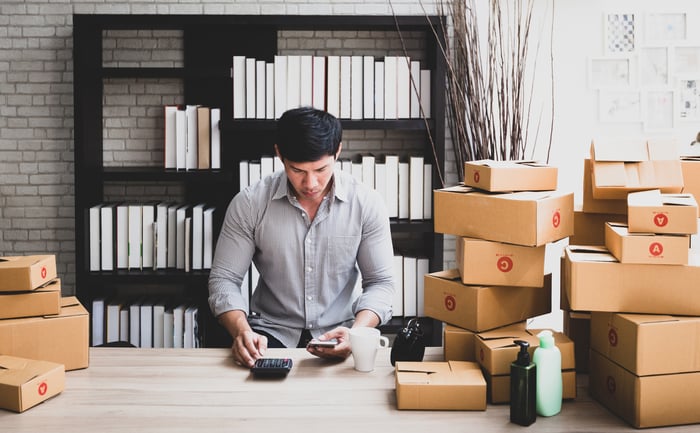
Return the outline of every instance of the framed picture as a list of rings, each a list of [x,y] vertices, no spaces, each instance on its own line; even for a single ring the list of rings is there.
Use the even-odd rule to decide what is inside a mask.
[[[682,78],[678,80],[678,100],[676,104],[677,110],[677,118],[681,121],[700,121],[700,76],[690,78]]]
[[[673,63],[673,71],[675,75],[690,76],[696,76],[700,77],[700,46],[677,46],[674,48]]]
[[[637,44],[637,22],[635,13],[625,12],[612,12],[604,14],[605,21],[604,26],[605,33],[604,37],[605,47],[606,54],[629,53],[635,51]]]
[[[642,121],[642,117],[641,96],[639,91],[621,91],[599,90],[599,116],[601,122],[638,122]]]
[[[685,12],[658,12],[646,14],[644,30],[645,36],[645,41],[650,42],[658,42],[681,41],[687,39],[687,16]]]
[[[640,82],[643,87],[666,86],[670,85],[669,56],[669,48],[664,46],[656,47],[643,47],[639,49],[639,58]]]
[[[630,87],[632,83],[632,60],[628,57],[602,57],[598,58],[589,58],[589,87],[592,89],[617,89]]]
[[[671,130],[674,125],[674,107],[675,91],[666,89],[660,89],[658,90],[651,90],[643,92],[643,120],[645,132],[666,131]]]

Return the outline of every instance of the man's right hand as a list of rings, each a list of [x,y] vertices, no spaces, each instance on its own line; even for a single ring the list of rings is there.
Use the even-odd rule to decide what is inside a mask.
[[[263,357],[263,356],[267,348],[267,337],[256,333],[251,330],[247,330],[239,333],[233,340],[232,350],[234,361],[241,365],[252,368],[256,359]]]

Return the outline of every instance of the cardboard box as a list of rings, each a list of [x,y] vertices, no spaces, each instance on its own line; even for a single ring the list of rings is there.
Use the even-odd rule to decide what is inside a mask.
[[[598,199],[593,197],[593,193],[592,176],[591,172],[592,168],[592,161],[588,158],[584,160],[583,181],[583,197],[582,208],[585,213],[616,214],[623,215],[627,215],[627,204],[626,199]]]
[[[642,192],[630,193],[627,198],[628,208],[628,224],[630,232],[641,232],[667,234],[693,234],[698,232],[698,205],[693,195],[689,194],[663,194],[658,190],[651,190]]]
[[[691,253],[688,265],[665,265],[620,263],[603,247],[569,245],[564,252],[564,265],[562,269],[562,282],[572,311],[600,311],[684,315],[700,316],[700,291],[697,286],[700,276],[700,257]]]
[[[661,139],[631,139],[617,138],[592,141],[591,148],[593,197],[599,199],[626,199],[629,192],[653,189],[659,189],[665,193],[680,193],[683,188],[683,179],[680,158],[677,152],[675,142]]]
[[[589,383],[590,394],[604,406],[636,428],[644,428],[696,423],[700,422],[700,412],[697,405],[700,400],[700,372],[663,375],[637,376],[615,363],[596,351],[592,350]]]
[[[512,328],[502,328],[477,334],[475,341],[475,350],[479,363],[491,376],[510,375],[510,364],[517,358],[518,346],[514,344],[512,340],[526,340],[530,345],[529,351],[532,356],[539,343],[537,335],[541,330],[530,329],[519,331]],[[574,342],[561,332],[554,332],[555,344],[560,349],[562,360],[562,370],[575,370]]]
[[[535,287],[542,287],[544,280],[545,269],[544,265],[545,257],[545,246],[534,247],[517,245],[465,237],[459,237],[456,241],[456,259],[463,284],[516,286]]]
[[[26,317],[58,314],[60,312],[61,294],[61,288],[60,279],[57,278],[32,291],[16,292],[0,292],[0,319],[4,319]]]
[[[0,292],[5,291],[26,291],[33,290],[54,279],[57,277],[56,264],[54,255],[30,255],[28,256],[14,256],[0,257]]]
[[[454,361],[446,362],[396,362],[395,373],[397,404],[398,409],[447,410],[486,410],[486,383],[480,368],[476,362]]]
[[[434,190],[434,230],[439,233],[470,237],[528,246],[539,246],[565,238],[573,234],[573,194],[559,191],[539,192],[490,193],[478,191],[463,185]]]
[[[0,320],[0,353],[32,359],[39,359],[64,364],[66,371],[88,367],[89,329],[89,316],[87,311],[75,297],[63,297],[61,301],[61,310],[59,315]]]
[[[0,355],[0,407],[17,412],[22,412],[62,392],[65,386],[65,367],[61,364],[4,355]]]
[[[541,162],[522,160],[500,161],[490,160],[466,161],[464,167],[464,183],[469,186],[492,192],[537,191],[556,190],[558,172],[557,168]]]
[[[695,372],[700,371],[700,332],[700,317],[692,317],[661,315],[651,315],[593,312],[591,316],[591,348],[638,376]]]
[[[461,283],[458,270],[452,269],[424,275],[424,301],[425,315],[462,328],[478,332],[518,322],[551,312],[551,274],[546,274],[544,286],[538,288],[526,287],[491,286],[481,286],[465,285]]]
[[[591,344],[591,312],[578,312],[565,310],[563,313],[563,331],[574,343],[576,373],[589,373],[589,355]]]
[[[681,164],[684,183],[683,193],[688,194],[692,194],[697,199],[700,195],[700,156],[681,156]]]
[[[605,245],[605,222],[616,222],[627,223],[627,216],[623,214],[589,213],[578,210],[574,210],[574,233],[569,239],[569,244],[574,245]]]
[[[608,222],[606,226],[606,246],[611,254],[621,263],[684,265],[688,264],[690,248],[690,235],[684,235],[637,233],[630,233],[626,224]]]
[[[445,361],[467,361],[476,362],[476,358],[474,352],[474,341],[476,332],[461,328],[453,325],[446,324],[443,328],[443,353]]]
[[[486,372],[484,374],[487,385],[487,400],[493,404],[510,403],[510,375],[503,375],[493,376]],[[562,399],[575,399],[577,395],[576,380],[576,370],[566,370],[562,372]]]

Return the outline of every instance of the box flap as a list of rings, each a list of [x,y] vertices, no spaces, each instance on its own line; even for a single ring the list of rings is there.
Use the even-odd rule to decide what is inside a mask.
[[[566,252],[573,261],[605,262],[617,262],[617,259],[609,253],[608,249],[602,246],[587,246],[571,245],[566,248]]]
[[[454,269],[450,269],[434,272],[427,275],[442,279],[453,281],[459,281],[460,279],[459,269],[455,268]]]
[[[678,322],[681,320],[678,316],[664,315],[642,314],[637,314],[617,313],[620,317],[632,323],[639,325],[658,323]]]
[[[0,355],[0,383],[16,386],[20,386],[53,369],[62,365],[60,364],[47,361],[33,360],[12,356],[4,355]]]
[[[647,147],[647,142],[641,138],[599,138],[591,141],[591,159],[596,162],[602,161],[617,162],[625,162],[646,161],[650,159]]]

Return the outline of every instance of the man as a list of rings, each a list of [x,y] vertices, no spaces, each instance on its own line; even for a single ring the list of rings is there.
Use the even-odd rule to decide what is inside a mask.
[[[284,170],[267,177],[237,194],[229,205],[217,244],[209,280],[209,303],[213,313],[233,338],[232,350],[235,361],[249,367],[264,354],[267,347],[305,347],[309,338],[338,339],[338,344],[332,348],[308,347],[308,351],[316,356],[346,358],[351,352],[347,326],[377,326],[390,320],[393,294],[393,250],[388,216],[380,195],[346,173],[334,173],[335,162],[341,151],[342,128],[338,119],[325,112],[310,108],[300,108],[286,111],[277,122],[276,154],[284,164]],[[252,261],[261,275],[249,305],[245,302],[241,282]],[[358,298],[354,293],[359,269],[362,280],[362,293]]]

